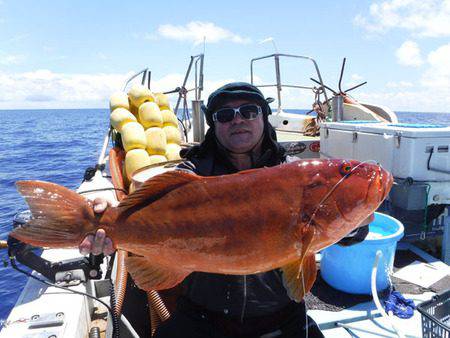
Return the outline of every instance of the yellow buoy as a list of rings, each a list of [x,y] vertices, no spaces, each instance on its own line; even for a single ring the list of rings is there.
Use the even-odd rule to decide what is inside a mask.
[[[165,156],[161,155],[150,155],[149,158],[150,156],[150,161],[151,163],[149,164],[153,164],[165,162],[167,161],[167,158]]]
[[[171,125],[177,127],[178,127],[178,121],[176,116],[171,110],[165,109],[166,110],[161,110],[161,113],[163,122],[163,126],[166,126]]]
[[[167,95],[166,95],[162,93],[154,93],[155,101],[157,103],[161,110],[166,109],[170,109],[170,104]]]
[[[111,112],[115,110],[117,108],[123,108],[128,110],[130,109],[129,104],[128,96],[126,93],[122,92],[117,92],[112,95],[111,95],[109,103],[110,103],[110,110]]]
[[[130,185],[130,181],[127,176],[125,164],[124,166],[123,164],[122,168],[122,172],[123,182],[125,187],[129,187]]]
[[[130,103],[135,107],[139,108],[142,103],[146,102],[154,102],[155,100],[153,95],[151,91],[146,87],[142,85],[138,84],[131,86],[129,93],[128,91],[128,96],[130,100]]]
[[[164,155],[166,152],[166,136],[162,128],[158,127],[150,127],[152,128],[148,128],[145,132],[147,142],[147,146],[146,148],[147,152],[151,155],[157,155],[155,154]]]
[[[135,116],[125,108],[118,108],[114,109],[110,116],[110,122],[114,129],[115,128],[120,134],[122,130],[122,127],[126,124],[130,122],[137,122],[137,120]]]
[[[137,119],[138,117],[138,107],[134,106],[130,101],[130,112],[135,116],[136,116]]]
[[[170,125],[166,126],[164,126],[163,129],[166,135],[166,139],[167,143],[172,143],[181,144],[181,137],[179,129],[177,127]]]
[[[169,161],[181,159],[180,154],[181,146],[175,143],[168,143],[166,147],[166,151],[165,155],[166,157]]]
[[[139,108],[139,119],[140,123],[144,126],[145,129],[152,127],[162,127],[162,115],[160,110],[158,106],[155,102],[144,102]]]
[[[146,149],[146,138],[143,126],[137,122],[129,122],[122,127],[122,131],[121,133],[122,137],[122,141],[125,151],[128,151],[132,149]]]
[[[125,166],[126,176],[131,182],[131,177],[134,172],[139,169],[148,165],[152,164],[150,158],[150,157],[147,152],[143,149],[132,149],[126,153],[125,160]]]

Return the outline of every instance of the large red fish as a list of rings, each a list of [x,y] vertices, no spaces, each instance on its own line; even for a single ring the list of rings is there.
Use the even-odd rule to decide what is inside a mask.
[[[169,288],[179,283],[193,271],[243,275],[256,273],[278,268],[282,269],[285,284],[293,298],[300,300],[311,287],[316,277],[314,253],[338,241],[356,228],[369,215],[375,211],[386,196],[392,184],[392,176],[378,165],[340,160],[304,160],[268,168],[256,169],[218,177],[203,177],[179,171],[174,171],[156,176],[143,184],[141,188],[128,196],[117,207],[107,209],[101,217],[96,216],[89,202],[73,191],[52,183],[33,181],[16,182],[18,189],[29,205],[34,218],[27,224],[13,231],[10,235],[32,245],[51,247],[76,247],[87,234],[91,234],[101,227],[113,241],[115,247],[136,254],[127,260],[128,270],[141,288],[158,290]]]

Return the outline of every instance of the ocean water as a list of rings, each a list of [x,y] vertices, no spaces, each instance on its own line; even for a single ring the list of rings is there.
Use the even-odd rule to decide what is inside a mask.
[[[69,110],[0,110],[0,120],[1,124],[0,143],[0,239],[5,240],[11,228],[13,216],[19,211],[26,209],[26,205],[15,189],[14,183],[18,180],[47,180],[74,189],[79,186],[86,168],[95,165],[108,127],[109,119],[109,111],[105,109],[73,109]],[[0,325],[7,317],[15,303],[26,281],[26,277],[11,268],[0,265]],[[397,112],[400,122],[405,123],[418,123],[450,125],[450,113],[423,113]],[[0,251],[0,259],[7,260],[6,250]],[[304,111],[294,111],[298,113],[304,113]]]

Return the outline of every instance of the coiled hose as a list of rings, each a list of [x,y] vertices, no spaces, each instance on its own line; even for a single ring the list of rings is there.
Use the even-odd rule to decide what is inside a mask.
[[[164,321],[170,318],[170,314],[161,297],[157,291],[152,290],[147,292],[148,301],[150,306],[150,316],[152,335],[153,335],[159,325]]]
[[[113,283],[111,280],[110,289],[110,303],[112,311],[111,315],[112,319],[112,323],[113,331],[112,336],[115,338],[119,338],[120,336],[120,326],[119,322],[120,312],[117,311],[117,306]]]
[[[99,338],[101,337],[100,332],[100,331],[99,327],[92,327],[90,331],[89,330],[89,334],[88,337],[91,338]]]
[[[157,327],[161,324],[161,320],[157,313],[156,312],[155,308],[152,306],[149,307],[150,315],[151,332],[151,336],[154,336]],[[148,294],[147,296],[149,297]],[[150,304],[150,299],[149,302]]]
[[[115,308],[117,316],[120,316],[125,296],[126,289],[127,283],[127,278],[128,272],[125,264],[125,260],[128,255],[126,251],[121,250],[117,250],[115,260],[116,258],[116,264],[117,268],[116,272],[115,287],[116,307]]]

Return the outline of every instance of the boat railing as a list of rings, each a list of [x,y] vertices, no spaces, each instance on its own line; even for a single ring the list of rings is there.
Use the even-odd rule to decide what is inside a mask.
[[[136,73],[129,78],[125,83],[122,89],[122,91],[126,92],[125,91],[127,87],[131,82],[133,80],[142,74],[141,84],[144,85],[145,85],[147,78],[147,86],[150,90],[151,78],[151,71],[147,68],[144,69]]]
[[[203,81],[204,77],[203,72],[204,54],[200,54],[198,55],[192,56],[185,75],[182,86],[177,88],[175,91],[178,91],[179,95],[174,111],[176,114],[182,99],[185,94],[193,90],[195,94],[195,100],[197,101],[201,100],[201,93],[203,90]],[[194,64],[194,88],[186,89],[187,82],[190,76],[191,71]]]
[[[201,95],[204,87],[203,86],[204,75],[203,71],[204,59],[204,54],[203,53],[191,57],[183,82],[181,87],[178,87],[174,90],[168,93],[178,92],[178,97],[174,112],[178,118],[183,128],[184,137],[186,142],[188,141],[188,134],[193,127],[194,131],[194,141],[198,142],[202,141],[204,134],[204,117],[201,111]],[[187,94],[192,91],[194,92],[194,100],[192,100],[192,110],[193,118],[191,118],[188,106]],[[194,65],[194,87],[190,89],[185,88],[192,71]],[[180,105],[183,100],[183,110],[180,115],[179,112]]]
[[[186,71],[183,82],[180,86],[174,89],[169,91],[165,91],[164,94],[178,93],[178,96],[174,111],[176,115],[177,114],[182,100],[185,98],[186,94],[193,91],[194,92],[195,100],[197,101],[201,100],[201,94],[203,90],[203,85],[204,75],[203,71],[204,59],[204,54],[198,54],[190,57],[190,62]],[[145,68],[131,76],[131,77],[127,79],[121,91],[126,91],[127,86],[136,78],[142,75],[141,82],[142,86],[147,84],[148,89],[151,89],[151,72],[149,68]],[[194,87],[189,89],[186,86],[191,74],[192,68],[194,65]]]
[[[275,84],[269,84],[255,85],[260,88],[269,87],[275,87],[277,91],[277,101],[278,105],[277,110],[277,115],[282,111],[282,107],[281,92],[283,87],[310,90],[314,92],[318,92],[318,90],[325,95],[325,101],[328,101],[326,91],[322,89],[325,88],[319,68],[316,61],[312,58],[307,56],[288,54],[276,53],[273,54],[255,58],[252,59],[250,64],[251,82],[254,86],[254,63],[261,60],[273,58],[275,66],[276,82]],[[283,84],[281,79],[280,64],[280,58],[292,58],[302,60],[311,61],[313,64],[319,80],[320,88],[313,86],[306,86],[287,84]]]
[[[203,84],[204,80],[204,53],[190,56],[190,60],[181,85],[171,90],[162,92],[167,95],[172,94],[178,94],[177,100],[175,105],[174,112],[180,123],[186,141],[188,141],[188,134],[193,127],[195,136],[193,141],[201,141],[204,134],[204,118],[201,112],[201,102],[202,92],[204,88]],[[141,84],[151,90],[151,71],[147,67],[126,79],[121,91],[126,92],[127,87],[132,81],[141,76]],[[190,92],[194,92],[194,98],[192,101],[192,113],[194,118],[191,118],[190,110],[188,105],[187,96]],[[104,163],[106,147],[103,152],[103,148],[98,163]],[[192,88],[187,88],[188,82],[192,75],[192,71],[194,76]],[[111,130],[105,137],[104,144],[108,144],[110,138]]]

